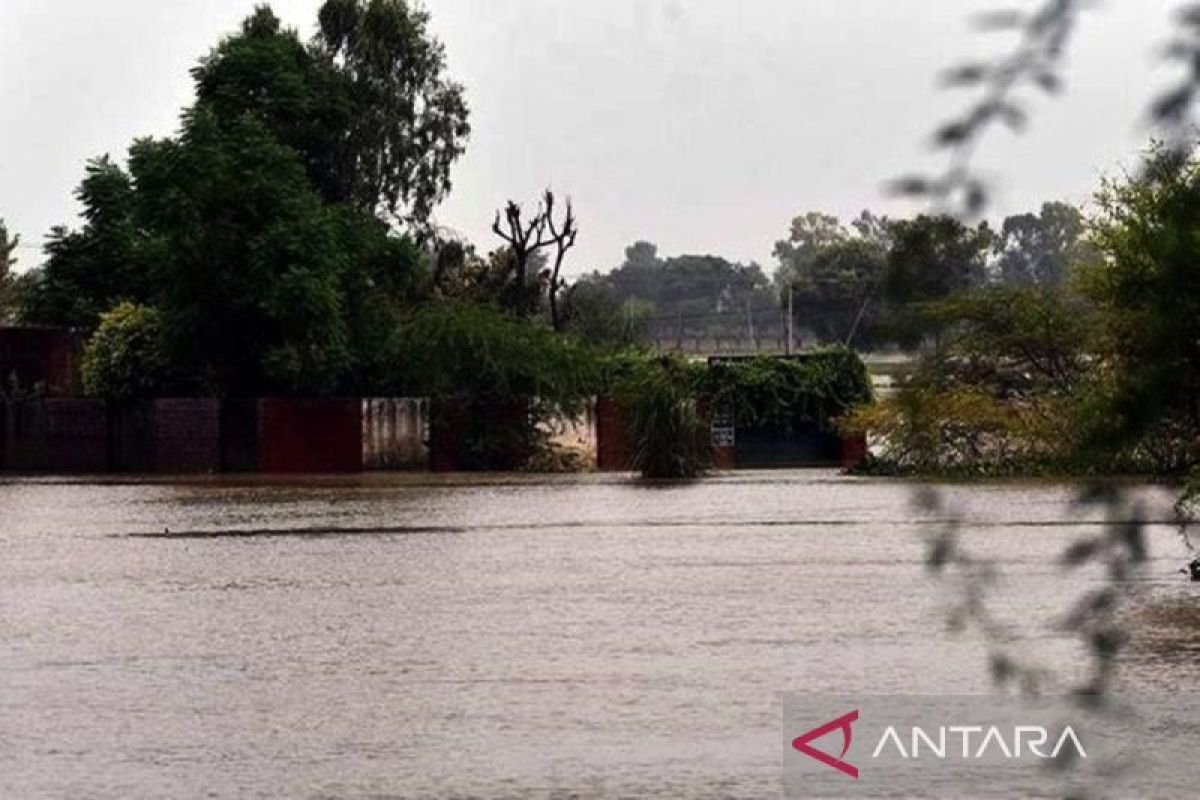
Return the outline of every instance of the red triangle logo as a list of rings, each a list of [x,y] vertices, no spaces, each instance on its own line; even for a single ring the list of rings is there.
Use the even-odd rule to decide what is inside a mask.
[[[854,779],[859,779],[859,768],[844,760],[852,744],[853,733],[852,726],[859,718],[859,711],[852,712],[812,730],[793,740],[792,747],[805,755],[839,771]],[[840,755],[836,757],[813,747],[812,743],[839,729],[843,735],[843,747]]]

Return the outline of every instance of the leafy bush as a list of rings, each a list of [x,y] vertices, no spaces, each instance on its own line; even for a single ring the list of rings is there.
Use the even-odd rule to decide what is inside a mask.
[[[836,429],[835,421],[855,408],[873,401],[873,392],[869,374],[861,359],[848,348],[835,348],[794,359],[760,358],[734,361],[718,361],[696,371],[694,381],[697,394],[709,408],[731,411],[739,427],[768,428],[789,432],[808,425],[827,432]]]
[[[601,367],[600,355],[577,341],[488,306],[460,304],[434,304],[417,309],[399,329],[391,346],[391,392],[436,399],[434,426],[447,425],[463,433],[467,469],[523,469],[549,446],[545,422],[563,414],[570,416],[580,414],[599,386]]]
[[[82,373],[85,392],[90,395],[116,400],[125,400],[153,396],[161,392],[169,382],[169,360],[165,351],[162,315],[157,309],[125,302],[102,315],[99,327],[88,343],[83,356]]]
[[[858,409],[841,422],[844,431],[867,434],[884,455],[883,460],[869,463],[867,470],[894,473],[992,475],[1062,469],[1071,449],[1071,438],[1065,434],[1069,405],[1061,401],[1033,404],[1008,402],[969,385],[943,389],[927,386],[911,386],[879,404]]]
[[[674,359],[646,361],[629,371],[619,382],[618,397],[626,411],[633,447],[632,466],[648,479],[691,479],[699,476],[711,466],[711,436],[709,423],[692,388],[692,369],[684,362]]]
[[[834,433],[838,419],[874,398],[865,364],[848,349],[834,349],[791,360],[765,357],[708,363],[689,363],[679,359],[627,356],[610,363],[609,379],[630,420],[635,466],[647,478],[686,478],[698,476],[712,464],[710,414],[717,412],[732,412],[737,425],[746,428],[767,427],[787,433],[805,427]]]

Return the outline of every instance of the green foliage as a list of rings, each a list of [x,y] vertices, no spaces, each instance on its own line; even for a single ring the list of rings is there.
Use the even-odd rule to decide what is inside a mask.
[[[633,300],[640,308],[654,308],[655,318],[646,322],[651,333],[670,330],[673,336],[681,327],[690,335],[727,336],[732,335],[731,325],[739,332],[744,332],[747,306],[758,309],[779,307],[778,299],[760,265],[735,263],[715,255],[686,255],[660,259],[656,245],[646,242],[637,242],[626,250],[626,262],[608,274],[593,274],[584,279],[595,290],[605,291],[618,308]]]
[[[620,303],[599,283],[590,279],[582,279],[572,286],[565,299],[564,315],[566,332],[581,341],[600,346],[613,347],[633,347],[644,341],[648,331],[648,322],[654,311],[653,306],[646,301],[633,299]]]
[[[1061,202],[1048,202],[1043,205],[1038,214],[1028,213],[1007,217],[993,244],[997,257],[995,269],[997,279],[1004,284],[1023,286],[1033,285],[1059,287],[1066,281],[1074,264],[1092,257],[1093,250],[1086,238],[1087,222],[1079,208]]]
[[[170,385],[171,366],[165,347],[163,315],[156,309],[124,301],[102,316],[99,326],[87,344],[83,355],[82,372],[85,393],[92,396],[121,401],[155,396]]]
[[[877,471],[932,473],[968,476],[1079,470],[1084,464],[1077,457],[1081,424],[1088,403],[1099,391],[1093,347],[1102,324],[1093,307],[1071,290],[1025,286],[998,286],[952,296],[927,307],[933,326],[942,332],[942,347],[926,355],[915,374],[895,394],[874,407],[860,410],[843,423],[849,429],[870,434],[884,458],[871,467]]]
[[[349,125],[341,133],[335,156],[334,172],[339,196],[364,211],[383,211],[423,229],[437,203],[450,191],[450,167],[463,154],[470,129],[463,87],[445,78],[446,61],[444,45],[431,34],[429,12],[409,0],[326,0],[318,12],[319,32],[314,48],[337,70],[350,105]]]
[[[355,111],[345,78],[331,60],[303,43],[295,31],[285,29],[270,9],[261,5],[242,25],[240,32],[223,40],[192,71],[197,102],[188,115],[208,113],[223,126],[233,126],[248,116],[258,119],[280,143],[296,150],[314,187],[331,203],[347,199],[339,170],[346,130],[350,127]]]
[[[1071,442],[1063,431],[1069,429],[1069,411],[1063,401],[1045,401],[1038,405],[1006,401],[972,385],[933,386],[919,381],[877,405],[862,407],[842,421],[843,430],[868,434],[873,444],[884,452],[883,461],[867,464],[867,470],[879,472],[974,476],[1024,474],[1065,469]]]
[[[877,293],[885,272],[890,244],[889,222],[865,211],[853,225],[853,230],[845,228],[836,217],[813,212],[793,220],[789,238],[776,244],[774,252],[780,264],[774,279],[783,298],[790,292],[797,328],[809,329],[821,342],[852,343],[868,346],[878,344],[878,324],[884,312]]]
[[[700,476],[712,465],[711,438],[709,422],[692,387],[692,368],[684,362],[674,359],[657,359],[625,366],[625,373],[617,385],[618,398],[625,410],[633,446],[633,467],[649,480],[692,479]]]
[[[312,187],[292,149],[279,143],[259,120],[250,116],[225,127],[212,115],[202,111],[192,115],[179,141],[141,141],[132,150],[131,167],[147,205],[140,210],[160,252],[158,301],[166,317],[172,351],[180,365],[218,394],[282,393],[321,394],[332,392],[352,362],[343,284],[351,268],[340,209],[326,206]]]
[[[629,416],[637,469],[650,478],[688,478],[700,474],[711,465],[710,415],[715,412],[731,412],[738,426],[772,428],[784,433],[804,428],[834,432],[840,418],[873,400],[870,378],[862,361],[848,349],[833,349],[797,359],[759,358],[709,363],[690,363],[674,358],[623,357],[610,364],[608,382]]]
[[[225,39],[194,71],[198,110],[213,114],[223,125],[235,124],[247,114],[261,120],[276,138],[299,154],[309,177],[324,199],[333,203],[348,203],[363,213],[401,220],[424,232],[434,207],[450,189],[450,168],[463,153],[470,130],[463,88],[445,78],[445,47],[431,34],[429,12],[404,0],[327,0],[318,11],[318,35],[311,45],[304,45],[294,31],[285,30],[270,9],[261,6],[245,21],[239,34]]]
[[[84,226],[77,232],[58,226],[51,231],[45,247],[47,258],[42,267],[31,275],[25,295],[23,317],[27,322],[93,331],[99,323],[100,316],[122,300],[149,301],[151,281],[150,264],[142,257],[141,238],[135,217],[134,189],[131,178],[121,167],[106,156],[88,163],[85,176],[75,195],[82,206]]]
[[[593,350],[544,326],[528,324],[503,311],[485,306],[452,303],[427,305],[414,310],[397,331],[395,339],[395,389],[414,396],[447,397],[459,395],[473,396],[536,397],[566,407],[577,407],[597,390],[601,374],[600,360]]]
[[[307,46],[266,8],[258,8],[237,34],[222,41],[193,71],[197,99],[183,114],[181,133],[174,139],[137,141],[130,150],[128,172],[107,158],[92,162],[78,194],[84,211],[84,226],[76,232],[60,228],[51,233],[44,266],[22,281],[19,292],[26,321],[94,330],[103,313],[126,299],[160,308],[170,357],[191,380],[187,390],[225,394],[321,394],[382,389],[393,371],[385,356],[399,319],[427,286],[413,239],[395,235],[387,221],[399,214],[420,228],[449,185],[449,167],[461,152],[468,126],[460,88],[445,81],[442,46],[429,35],[427,13],[397,0],[329,1],[321,11],[322,33]]]
[[[694,383],[696,391],[708,407],[731,411],[739,427],[770,428],[787,433],[804,426],[832,432],[837,420],[854,409],[874,401],[870,377],[861,359],[849,349],[836,348],[795,359],[761,358],[732,361],[718,361],[696,372]]]
[[[993,234],[986,224],[972,229],[952,217],[922,215],[910,220],[896,221],[889,226],[892,239],[883,286],[885,298],[896,311],[892,323],[892,336],[902,344],[913,347],[940,329],[917,310],[921,304],[937,301],[982,285],[986,275],[986,256],[993,243]]]
[[[1105,257],[1091,262],[1081,278],[1082,289],[1103,312],[1106,325],[1102,348],[1111,385],[1109,401],[1091,438],[1098,447],[1115,441],[1129,445],[1157,426],[1167,425],[1181,431],[1184,443],[1200,435],[1200,268],[1200,164],[1192,154],[1157,146],[1151,151],[1140,175],[1107,181],[1096,198],[1100,211],[1092,232]]]
[[[390,384],[392,393],[435,398],[435,425],[449,425],[464,435],[468,469],[522,469],[547,448],[545,424],[562,414],[570,416],[582,412],[587,401],[597,392],[603,370],[599,354],[572,339],[489,306],[450,303],[426,305],[416,310],[397,330],[390,352],[394,375]]]
[[[1093,354],[1104,324],[1093,305],[1077,293],[1064,288],[1024,286],[995,286],[952,296],[926,307],[925,312],[945,334],[941,349],[928,364],[938,375],[939,382],[958,382],[982,387],[997,397],[1067,396],[1077,392],[1094,364]]]
[[[1197,410],[1200,375],[1199,279],[1195,268],[1200,252],[1200,171],[1193,160],[1157,150],[1140,176],[1107,182],[1098,199],[1100,210],[1089,240],[1076,244],[1067,276],[1043,276],[1045,285],[1033,286],[1026,280],[952,295],[924,306],[927,328],[938,331],[940,346],[926,357],[918,373],[896,395],[874,409],[857,414],[850,424],[870,433],[885,452],[885,469],[964,474],[1004,474],[1024,471],[1178,473],[1200,464],[1200,415]]]

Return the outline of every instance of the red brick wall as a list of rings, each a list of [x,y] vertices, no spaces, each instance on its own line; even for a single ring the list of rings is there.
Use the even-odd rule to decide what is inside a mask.
[[[221,401],[219,412],[219,428],[220,470],[227,472],[253,472],[259,469],[259,401],[251,398],[232,398]]]
[[[861,465],[868,455],[868,445],[865,435],[855,434],[844,437],[842,443],[842,465],[845,470],[850,471]]]
[[[363,466],[362,427],[362,404],[360,399],[264,399],[259,402],[259,466],[261,471],[271,473],[359,472]]]
[[[220,471],[221,463],[220,436],[220,400],[205,398],[170,398],[154,400],[153,451],[153,467],[155,471],[169,473],[204,473]]]
[[[726,471],[736,469],[736,448],[732,446],[714,446],[712,452],[712,465],[714,469]]]
[[[465,469],[463,454],[469,421],[469,409],[466,401],[454,398],[435,399],[431,412],[430,462],[432,471],[442,473],[459,471]]]
[[[45,403],[41,399],[5,402],[4,455],[4,468],[13,471],[36,471],[46,469],[48,464]]]
[[[596,404],[597,470],[603,472],[613,472],[628,471],[632,469],[632,453],[630,449],[627,423],[617,402],[611,397],[599,397]]]
[[[80,368],[82,341],[80,335],[68,330],[48,328],[0,328],[0,379],[7,383],[14,373],[21,386],[27,389],[40,384],[48,396],[58,397],[78,395],[81,391]]]
[[[16,471],[50,471],[62,473],[105,472],[109,467],[107,416],[107,404],[102,400],[50,398],[19,401],[4,404],[3,425],[0,429],[0,438],[4,438],[2,467]]]
[[[109,469],[107,404],[103,400],[85,399],[51,399],[46,400],[46,423],[47,469],[57,472],[103,472]]]

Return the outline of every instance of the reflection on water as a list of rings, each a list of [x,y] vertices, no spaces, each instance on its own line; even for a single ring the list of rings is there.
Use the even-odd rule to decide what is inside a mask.
[[[752,797],[778,795],[782,693],[971,693],[989,690],[982,644],[943,633],[941,590],[922,573],[921,531],[929,523],[910,507],[911,486],[809,473],[746,473],[690,486],[650,489],[610,477],[437,479],[426,476],[372,476],[277,483],[262,479],[156,482],[8,481],[0,487],[0,794],[9,797]],[[1093,576],[1062,576],[1054,558],[1088,523],[1068,514],[1066,487],[1003,485],[949,489],[953,504],[971,519],[967,545],[998,562],[1006,575],[994,602],[1005,619],[1023,627],[1025,648],[1066,675],[1079,666],[1079,645],[1052,623]],[[1129,685],[1170,690],[1195,685],[1200,617],[1179,567],[1187,559],[1176,533],[1165,523],[1151,528],[1154,560],[1136,590],[1137,637],[1123,670]],[[1170,494],[1145,490],[1159,520],[1170,520]]]

